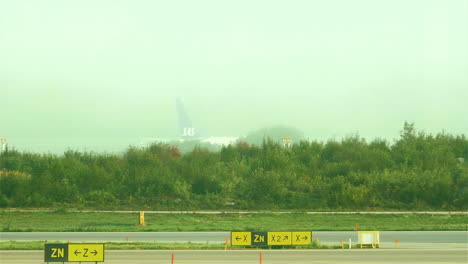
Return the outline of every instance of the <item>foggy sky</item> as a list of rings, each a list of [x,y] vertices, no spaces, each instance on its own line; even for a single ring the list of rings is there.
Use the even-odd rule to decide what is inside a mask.
[[[468,133],[468,0],[394,0],[298,1],[244,0],[238,1],[200,0],[196,1],[88,0],[65,1],[61,0],[0,1],[0,138],[7,138],[10,145],[22,150],[60,152],[67,148],[93,150],[114,150],[137,142],[141,137],[177,137],[178,123],[175,107],[175,97],[181,96],[194,124],[215,136],[240,136],[258,128],[280,124],[297,127],[310,139],[326,140],[356,133],[368,139],[383,138],[392,141],[397,138],[405,121],[414,122],[417,129],[432,133],[444,131],[458,135]]]

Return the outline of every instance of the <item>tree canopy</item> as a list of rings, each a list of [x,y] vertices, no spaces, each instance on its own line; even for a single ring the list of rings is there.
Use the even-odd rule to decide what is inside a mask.
[[[131,147],[120,155],[68,151],[61,155],[27,153],[9,149],[0,155],[0,207],[50,207],[58,205],[99,208],[146,208],[155,210],[212,209],[244,209],[335,210],[345,210],[349,209],[370,210],[376,209],[405,210],[427,209],[434,210],[466,210],[468,205],[468,143],[466,136],[455,136],[445,133],[433,135],[416,130],[413,124],[405,123],[400,138],[392,144],[379,138],[369,142],[356,135],[324,142],[301,140],[287,148],[273,139],[265,139],[259,144],[240,143],[223,147],[217,152],[197,145],[190,151],[183,153],[175,146],[167,144],[155,144],[142,148]]]

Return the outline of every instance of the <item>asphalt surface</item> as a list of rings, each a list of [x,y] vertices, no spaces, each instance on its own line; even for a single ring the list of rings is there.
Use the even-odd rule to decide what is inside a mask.
[[[204,263],[211,264],[233,264],[237,263],[248,264],[260,263],[260,254],[262,254],[262,264],[285,264],[320,263],[330,263],[349,264],[364,263],[368,264],[373,263],[399,263],[397,264],[408,263],[416,264],[423,263],[433,263],[437,264],[448,263],[468,263],[468,249],[373,249],[333,250],[268,250],[264,251],[250,250],[232,250],[224,251],[220,250],[216,251],[212,250],[202,251],[185,250],[175,251],[160,250],[130,251],[105,251],[105,263],[112,264],[169,264],[172,260],[172,255],[174,252],[174,264],[180,263],[189,264],[200,264]],[[44,257],[42,251],[0,251],[0,263],[11,264],[36,264],[43,263]]]
[[[196,243],[225,243],[226,237],[230,237],[230,232],[0,232],[0,241],[60,241],[83,242],[123,242],[127,240],[131,242],[155,242],[178,243],[185,243],[189,242]],[[381,231],[380,236],[381,248],[395,248],[395,240],[398,239],[399,244],[399,248],[468,248],[468,231]],[[342,239],[347,244],[351,238],[351,244],[358,244],[358,238],[357,232],[349,231],[316,231],[312,233],[313,240],[317,239],[323,244],[338,245]]]

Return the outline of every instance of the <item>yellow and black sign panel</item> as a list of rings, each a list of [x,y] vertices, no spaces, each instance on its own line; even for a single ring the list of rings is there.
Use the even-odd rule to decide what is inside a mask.
[[[231,232],[231,245],[251,245],[251,233],[253,232]]]
[[[44,247],[44,261],[47,262],[67,262],[68,260],[68,244],[45,244]]]
[[[307,231],[305,232],[292,232],[292,245],[308,245],[312,243],[312,233],[311,231]]]
[[[252,245],[267,245],[267,241],[268,237],[267,236],[267,232],[252,232],[251,241],[252,241]]]
[[[69,244],[69,256],[68,260],[71,262],[103,262],[104,260],[104,245],[102,244]]]
[[[47,262],[104,262],[104,244],[45,244],[44,249],[44,261]]]
[[[268,245],[291,245],[292,243],[292,233],[290,232],[268,232]]]
[[[301,232],[231,232],[231,245],[250,246],[269,245],[308,245],[312,243],[312,231],[303,231]]]

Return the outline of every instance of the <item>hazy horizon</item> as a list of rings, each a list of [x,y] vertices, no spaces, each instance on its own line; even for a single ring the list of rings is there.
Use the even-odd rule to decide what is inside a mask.
[[[139,143],[142,138],[177,138],[178,124],[174,98],[181,96],[194,123],[212,136],[241,136],[259,128],[280,125],[292,126],[304,132],[306,138],[322,141],[357,134],[367,139],[382,138],[391,142],[398,137],[405,121],[415,123],[416,129],[431,133],[445,132],[455,135],[468,133],[468,1],[458,0],[373,1],[369,0],[331,1],[238,1],[230,2],[210,0],[188,1],[99,1],[19,0],[0,3],[2,11],[0,22],[0,138],[7,138],[10,146],[26,151],[60,153],[67,149],[114,152]]]

